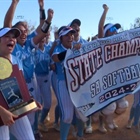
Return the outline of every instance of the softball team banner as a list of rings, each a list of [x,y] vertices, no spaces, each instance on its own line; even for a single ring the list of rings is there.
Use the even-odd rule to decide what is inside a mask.
[[[66,79],[69,93],[72,100],[76,108],[83,114],[87,116],[99,110],[107,105],[112,102],[129,94],[134,93],[137,86],[137,83],[140,79],[140,28],[136,28],[138,29],[129,30],[110,37],[99,39],[93,41],[83,45],[80,50],[68,50],[64,64],[65,68]]]

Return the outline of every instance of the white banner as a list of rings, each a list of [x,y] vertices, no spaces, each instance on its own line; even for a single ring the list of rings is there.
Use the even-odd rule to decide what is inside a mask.
[[[83,45],[80,50],[68,50],[66,58],[64,63],[65,69],[66,79],[69,93],[72,100],[76,108],[83,114],[87,116],[99,110],[107,105],[112,102],[127,95],[132,93],[136,87],[137,83],[140,79],[140,28],[136,28],[138,29],[129,30],[110,37],[99,39],[93,41]]]

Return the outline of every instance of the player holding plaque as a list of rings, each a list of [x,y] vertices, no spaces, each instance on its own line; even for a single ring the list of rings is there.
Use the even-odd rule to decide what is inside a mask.
[[[34,47],[34,45],[37,45],[46,35],[50,27],[52,20],[53,16],[53,12],[54,13],[52,9],[48,9],[47,16],[46,18],[45,15],[45,11],[42,7],[44,0],[38,0],[40,9],[40,23],[36,30],[33,33],[29,34],[28,33],[28,28],[24,21],[20,21],[13,25],[13,27],[18,28],[21,32],[21,33],[20,37],[17,38],[17,42],[15,47],[12,53],[15,56],[21,61],[22,61],[23,66],[24,78],[25,78],[28,89],[30,92],[32,97],[37,101],[39,101],[40,97],[39,91],[38,93],[37,90],[37,84],[36,77],[34,71],[34,63],[33,59],[32,50]],[[16,8],[20,0],[12,0],[12,2],[6,13],[4,20],[4,27],[12,27],[12,23]],[[38,115],[38,114],[33,112],[27,115],[29,119],[31,124],[34,131],[34,134],[37,138],[39,134],[39,138],[40,136],[40,135],[39,131],[34,128],[37,127],[38,119],[36,119]]]
[[[0,29],[0,73],[0,77],[1,81],[0,82],[0,89],[2,93],[1,98],[3,94],[4,99],[0,98],[0,103],[1,103],[5,102],[2,100],[5,100],[7,104],[7,107],[12,107],[17,105],[18,104],[22,103],[24,98],[20,92],[20,86],[18,86],[18,79],[11,77],[9,81],[7,80],[6,79],[11,75],[12,71],[12,67],[11,62],[12,64],[16,64],[18,65],[20,70],[22,70],[22,66],[20,62],[12,55],[11,54],[15,46],[16,42],[16,38],[20,35],[20,31],[18,29],[14,28],[4,28]],[[34,137],[30,123],[27,116],[25,115],[22,117],[18,118],[19,116],[12,113],[7,109],[4,106],[0,105],[0,117],[3,122],[4,125],[0,126],[0,138],[3,139],[7,140],[10,139],[9,136],[9,131],[17,138],[15,139],[20,139],[22,138],[30,140],[34,140]],[[21,131],[23,130],[29,130],[27,131]],[[21,75],[20,75],[21,77],[23,76]],[[20,82],[23,83],[23,81]]]

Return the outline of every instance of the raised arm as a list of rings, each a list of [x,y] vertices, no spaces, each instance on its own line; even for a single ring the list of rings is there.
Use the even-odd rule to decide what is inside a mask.
[[[12,2],[5,16],[4,21],[4,25],[2,26],[7,27],[12,27],[12,23],[14,15],[17,5],[19,1],[20,0],[12,0]]]
[[[46,34],[48,31],[50,27],[54,12],[52,9],[48,9],[48,16],[46,20],[45,20],[43,24],[40,28],[41,31],[36,35],[33,39],[34,44],[37,45],[46,35]]]
[[[103,4],[103,8],[104,10],[99,22],[98,27],[98,38],[103,38],[104,36],[104,25],[106,17],[106,15],[108,11],[109,8],[108,7],[106,4]]]
[[[41,32],[41,27],[43,24],[46,18],[46,16],[44,6],[44,0],[38,0],[39,8],[40,15],[39,13],[40,17],[38,18],[40,19],[40,23],[36,30],[37,34]]]

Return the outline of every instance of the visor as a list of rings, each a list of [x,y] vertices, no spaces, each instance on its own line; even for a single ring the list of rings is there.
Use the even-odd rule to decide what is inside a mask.
[[[110,23],[104,26],[104,37],[107,31],[108,30],[112,27],[116,27],[117,30],[122,27],[121,26],[119,23],[113,24]]]
[[[20,34],[20,30],[16,28],[11,28],[5,27],[7,28],[1,28],[0,31],[0,37],[2,37],[8,33],[10,32],[14,34],[16,39]]]
[[[63,28],[59,33],[59,39],[62,35],[63,36],[69,33],[70,32],[75,33],[76,31],[72,28],[67,26]]]

